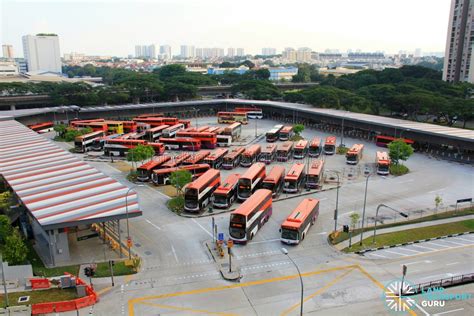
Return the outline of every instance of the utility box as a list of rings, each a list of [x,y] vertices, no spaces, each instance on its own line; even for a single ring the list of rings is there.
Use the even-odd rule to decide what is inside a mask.
[[[81,297],[85,297],[86,295],[86,285],[77,285],[76,287],[77,291],[77,294],[79,298]]]

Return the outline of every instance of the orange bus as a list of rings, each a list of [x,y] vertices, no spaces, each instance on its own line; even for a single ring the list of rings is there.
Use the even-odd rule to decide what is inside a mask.
[[[279,134],[281,130],[284,126],[282,125],[275,125],[271,130],[266,133],[266,141],[269,142],[274,142],[278,140],[279,138]]]
[[[128,152],[128,150],[134,148],[139,145],[150,146],[154,149],[156,155],[160,155],[165,151],[165,147],[162,143],[158,143],[148,142],[144,140],[123,139],[117,138],[112,139],[106,139],[104,146],[104,156],[125,156]]]
[[[143,182],[148,181],[152,178],[151,177],[153,170],[159,169],[163,164],[171,159],[171,158],[172,157],[164,155],[166,156],[161,156],[156,159],[151,160],[137,168],[137,180]]]
[[[151,114],[141,114],[136,117],[138,118],[142,118],[157,117],[164,117],[164,114],[162,113],[153,113]]]
[[[204,150],[192,155],[184,161],[183,160],[183,165],[191,165],[201,163],[206,157],[210,155],[210,151],[208,150]]]
[[[261,153],[259,157],[259,161],[268,164],[275,160],[277,149],[277,145],[275,144],[267,144],[261,149]]]
[[[265,164],[261,163],[255,163],[239,178],[238,199],[239,201],[243,201],[250,197],[261,185],[261,181],[262,182],[266,175]]]
[[[397,140],[401,139],[400,138],[398,138],[390,136],[377,135],[376,138],[375,143],[376,141],[376,146],[381,147],[387,147],[390,142]],[[401,140],[407,144],[408,144],[413,146],[414,142],[413,140],[404,138]]]
[[[28,125],[29,128],[38,133],[45,133],[53,130],[54,126],[54,123],[52,122],[43,122],[45,123],[41,123],[30,125]]]
[[[238,183],[239,177],[240,179],[240,174],[230,174],[227,178],[213,193],[213,206],[217,208],[226,208],[230,207],[237,198]]]
[[[210,127],[206,125],[201,127],[196,128],[196,132],[204,132],[208,131],[208,130]]]
[[[210,169],[207,171],[198,178],[185,186],[184,201],[184,209],[189,212],[199,212],[205,208],[211,201],[211,197],[216,188],[220,186],[220,171],[215,169]]]
[[[301,201],[298,205],[291,213],[288,217],[281,225],[280,231],[281,233],[281,242],[288,244],[298,244],[304,239],[307,234],[309,229],[316,221],[319,215],[319,200],[317,199],[308,198]]]
[[[248,167],[252,165],[252,164],[256,162],[261,152],[261,146],[257,144],[255,144],[246,149],[244,153],[242,154],[242,158],[239,164],[243,167]]]
[[[83,128],[87,127],[87,124],[90,123],[95,123],[99,122],[104,123],[105,121],[105,119],[99,118],[97,119],[79,120],[71,120],[69,123],[70,126],[74,128]],[[31,128],[30,125],[29,127]]]
[[[280,130],[279,135],[279,139],[282,141],[288,141],[294,134],[293,130],[293,126],[285,126]]]
[[[336,136],[328,136],[325,141],[324,148],[323,147],[324,152],[326,155],[330,155],[335,154],[336,148]]]
[[[127,133],[137,132],[137,122],[133,121],[122,121],[123,127],[124,132]]]
[[[346,163],[349,164],[355,165],[361,160],[363,156],[363,152],[364,146],[363,144],[354,144],[349,150],[346,154]]]
[[[265,189],[272,191],[272,196],[274,197],[280,194],[283,184],[285,176],[285,169],[283,166],[277,165],[278,166],[274,166],[265,178],[262,183],[262,188]]]
[[[251,107],[237,107],[233,110],[236,112],[243,112],[247,113],[249,119],[263,119],[263,112],[261,108]]]
[[[163,130],[167,129],[170,126],[168,125],[160,125],[162,126],[157,126],[149,129],[145,131],[145,136],[146,140],[150,141],[154,141],[152,142],[159,140],[163,133]]]
[[[295,193],[299,192],[304,185],[305,184],[306,176],[304,169],[305,169],[305,165],[302,163],[296,163],[298,164],[294,164],[285,177],[283,191],[289,193]]]
[[[176,167],[181,164],[187,159],[190,157],[190,154],[186,153],[182,153],[173,157],[168,161],[162,164],[161,168],[171,168]]]
[[[277,155],[277,161],[287,161],[291,159],[293,152],[293,142],[291,141],[285,141],[285,142],[278,145],[277,152],[276,157]]]
[[[308,146],[309,142],[306,140],[300,140],[295,143],[294,148],[293,157],[296,159],[303,159],[305,158],[308,151]]]
[[[384,175],[388,175],[389,173],[389,169],[391,161],[387,152],[381,152],[377,151],[376,154],[376,162],[377,174]]]
[[[242,124],[239,122],[235,122],[224,128],[223,132],[222,133],[223,135],[227,135],[231,136],[233,141],[238,140],[236,139],[240,138],[242,128]]]
[[[242,154],[244,153],[245,149],[246,148],[239,146],[241,147],[235,147],[223,157],[222,168],[223,169],[229,170],[237,167],[240,163]]]
[[[167,150],[178,150],[197,151],[201,149],[201,143],[199,140],[192,138],[187,138],[182,137],[178,138],[159,138],[159,142],[162,143]]]
[[[222,129],[221,127],[210,127],[205,131],[211,133],[219,134]]]
[[[216,147],[217,141],[217,137],[215,133],[203,132],[197,132],[199,131],[193,132],[179,131],[176,133],[176,137],[180,137],[193,138],[199,140],[201,143],[201,148],[206,148],[213,149]]]
[[[179,122],[177,123],[183,124],[184,126],[184,128],[189,128],[191,126],[191,122],[190,120],[181,119],[177,121]]]
[[[167,125],[172,126],[178,124],[179,124],[179,120],[177,118],[171,117],[153,117],[141,118],[137,117],[132,120],[138,123],[144,123],[148,124],[152,127],[160,126],[163,125]]]
[[[218,118],[218,123],[221,124],[239,122],[243,124],[248,124],[248,117],[246,112],[218,112],[217,116]]]
[[[169,185],[170,181],[171,173],[181,170],[187,170],[192,174],[192,178],[195,179],[202,175],[205,172],[210,169],[210,166],[206,164],[198,164],[194,165],[185,165],[177,167],[153,170],[151,177],[152,181],[154,185]]]
[[[96,140],[100,138],[105,136],[105,132],[103,131],[98,131],[90,133],[83,135],[82,135],[75,137],[74,146],[75,144],[75,151],[84,153],[92,149],[92,146]]]
[[[245,243],[249,240],[252,240],[258,231],[268,220],[272,214],[272,191],[264,189],[259,189],[249,198],[235,210],[230,214],[229,232],[230,238],[237,243]]]
[[[203,162],[210,165],[212,167],[210,168],[218,169],[220,168],[223,162],[223,157],[227,154],[228,150],[228,149],[219,148],[211,152],[211,154],[206,157]]]
[[[313,161],[309,167],[309,169],[307,175],[306,183],[306,187],[310,189],[312,188],[316,188],[320,187],[320,182],[323,178],[324,166],[324,161],[320,160],[316,160],[318,161]]]
[[[316,137],[312,139],[310,144],[309,147],[308,155],[311,157],[319,157],[319,156],[321,152],[321,139],[317,137]]]

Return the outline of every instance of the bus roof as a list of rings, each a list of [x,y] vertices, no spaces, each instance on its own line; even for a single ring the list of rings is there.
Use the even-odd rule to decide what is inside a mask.
[[[208,169],[211,167],[207,164],[194,164],[192,165],[187,165],[176,167],[153,170],[153,173],[157,174],[161,174],[168,173],[180,170],[190,170],[202,168],[206,168]]]
[[[260,189],[255,191],[251,196],[236,209],[230,214],[238,214],[247,217],[263,200],[268,199],[272,200],[272,191],[265,189]]]
[[[240,122],[235,122],[223,128],[226,130],[228,129],[232,130],[236,128],[237,128],[242,125]]]
[[[197,153],[192,155],[183,162],[191,163],[194,163],[203,159],[209,155],[210,155],[210,151],[208,150],[203,150]]]
[[[200,190],[201,189],[206,185],[208,184],[209,180],[217,176],[220,176],[220,171],[216,169],[210,169],[208,170],[198,178],[186,186],[187,189],[192,188]]]
[[[245,151],[245,148],[241,146],[233,148],[230,152],[229,152],[226,154],[224,158],[227,158],[234,159],[240,155]]]
[[[162,125],[151,128],[145,131],[148,132],[154,132],[161,131],[171,126],[164,124],[166,125]]]
[[[356,155],[363,149],[364,145],[362,144],[354,144],[349,150],[347,153],[347,155]]]
[[[328,136],[326,139],[325,144],[328,145],[336,145],[336,136]]]
[[[230,112],[220,111],[222,112],[218,112],[218,116],[221,115],[243,115],[245,114],[246,116],[246,112]]]
[[[278,165],[276,166],[274,166],[268,174],[263,181],[264,182],[266,182],[277,183],[279,179],[281,179],[285,174],[285,167]]]
[[[216,133],[222,128],[218,127],[208,127],[210,128],[206,131],[209,133]]]
[[[244,155],[249,156],[251,156],[258,153],[261,150],[261,146],[257,144],[255,144],[249,147],[245,150]]]
[[[178,124],[175,124],[165,129],[173,130],[174,129],[185,127],[184,126],[182,123],[176,123]]]
[[[304,223],[307,218],[311,213],[319,204],[319,199],[308,198],[301,201],[298,205],[281,225],[283,227],[294,228],[298,228]]]
[[[159,166],[168,161],[172,158],[169,156],[163,155],[165,156],[160,156],[155,159],[149,161],[137,168],[138,169],[146,170],[150,170],[158,166]]]
[[[215,150],[210,154],[210,155],[206,157],[206,160],[215,160],[221,157],[227,153],[228,151],[228,149],[224,148],[219,148]]]
[[[303,171],[305,167],[306,166],[302,163],[297,163],[293,165],[285,177],[285,180],[288,180],[298,178]]]
[[[197,133],[198,132],[203,132],[207,131],[210,127],[206,125],[198,128],[196,128]]]
[[[215,135],[215,133],[208,132],[206,131],[201,132],[197,131],[185,131],[181,130],[177,132],[176,136],[181,137],[190,137],[197,138],[201,136],[206,137],[204,136],[210,137],[214,137]]]
[[[104,131],[97,131],[93,132],[86,134],[78,136],[74,139],[79,140],[81,140],[85,138],[92,137],[96,136],[99,137],[99,135],[104,135]]]
[[[241,177],[241,178],[252,179],[263,170],[265,170],[265,164],[263,163],[255,163],[249,167]]]
[[[277,144],[268,144],[264,146],[261,150],[261,152],[262,154],[267,153],[272,153],[276,150],[277,146]]]
[[[174,164],[178,163],[178,164],[182,162],[190,157],[190,154],[186,153],[182,153],[172,157],[172,158],[169,162],[169,164],[176,163]]]
[[[142,144],[144,145],[148,143],[144,140],[132,139],[114,138],[112,139],[107,139],[106,142],[114,144],[112,143],[118,144],[123,143],[137,144]]]
[[[281,150],[286,151],[291,150],[291,149],[293,146],[293,142],[291,141],[286,141],[278,145],[278,149],[276,150],[280,151]]]
[[[222,182],[220,186],[215,190],[214,194],[226,194],[237,184],[240,177],[240,174],[230,174],[226,179],[224,182]]]
[[[296,148],[294,149],[303,149],[307,147],[308,145],[308,141],[306,140],[300,140],[296,142],[294,147]]]
[[[319,176],[324,166],[324,161],[322,160],[315,160],[317,161],[313,161],[310,166],[308,171],[308,175],[315,175]]]
[[[233,111],[237,112],[241,112],[256,111],[260,111],[261,113],[262,109],[261,108],[251,107],[237,107],[233,109],[235,110]]]
[[[377,151],[376,153],[376,157],[377,163],[382,164],[390,164],[390,160],[389,156],[387,152],[383,152]]]
[[[198,144],[202,143],[200,141],[200,140],[194,138],[188,137],[169,138],[168,138],[160,137],[159,140],[161,142],[173,141],[182,142],[192,142]]]
[[[319,147],[321,143],[321,139],[319,137],[315,137],[311,140],[310,147]]]
[[[282,132],[289,132],[293,130],[293,126],[283,126],[281,130],[279,131]]]

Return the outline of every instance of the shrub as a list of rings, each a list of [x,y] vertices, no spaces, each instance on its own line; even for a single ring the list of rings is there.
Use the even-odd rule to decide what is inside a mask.
[[[336,153],[340,155],[344,155],[348,152],[349,148],[344,146],[338,146],[336,152]]]
[[[391,164],[389,168],[390,174],[397,176],[403,175],[408,173],[409,172],[409,168],[404,165],[400,164]]]
[[[184,210],[184,197],[182,196],[178,196],[173,198],[168,201],[168,207],[171,211],[176,213],[179,214]]]

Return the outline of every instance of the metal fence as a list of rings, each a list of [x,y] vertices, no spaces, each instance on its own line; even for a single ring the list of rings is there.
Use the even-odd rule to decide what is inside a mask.
[[[439,287],[445,288],[459,285],[468,284],[474,282],[474,273],[470,273],[472,274],[467,274],[458,276],[454,276],[450,278],[441,279],[429,282],[423,283],[418,284],[411,286],[407,292],[403,292],[402,295],[407,296],[412,295],[416,295],[420,293],[428,291],[430,289],[441,288]]]

